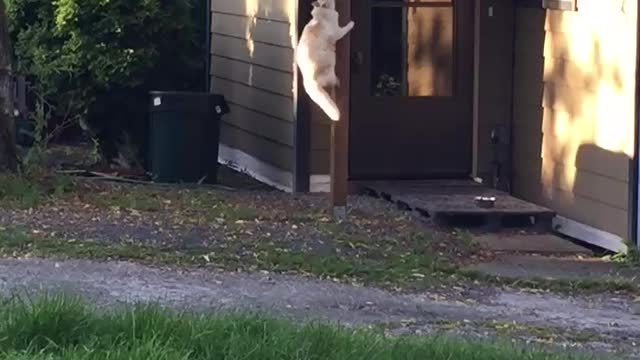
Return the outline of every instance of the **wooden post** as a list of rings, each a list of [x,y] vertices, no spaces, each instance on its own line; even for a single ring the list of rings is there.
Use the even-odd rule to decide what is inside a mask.
[[[346,209],[348,193],[348,171],[349,129],[350,105],[350,33],[337,43],[336,48],[336,74],[340,81],[340,85],[335,92],[335,99],[341,114],[340,120],[336,122],[332,122],[331,129],[330,159],[331,175],[331,203],[335,219],[342,220],[346,218]],[[342,27],[351,20],[351,0],[336,0],[336,9],[340,15],[340,23]]]

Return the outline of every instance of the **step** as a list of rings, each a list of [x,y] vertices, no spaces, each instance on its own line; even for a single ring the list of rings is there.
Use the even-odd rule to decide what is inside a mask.
[[[392,202],[401,209],[413,212],[437,225],[446,227],[477,228],[492,232],[498,231],[505,228],[530,228],[537,231],[546,232],[552,230],[552,223],[555,213],[551,210],[514,197],[506,193],[480,185],[472,181],[465,182],[460,180],[452,181],[430,180],[431,181],[367,182],[362,184],[362,190],[367,194]],[[491,208],[482,208],[475,204],[475,196],[491,196],[496,198],[495,206]]]

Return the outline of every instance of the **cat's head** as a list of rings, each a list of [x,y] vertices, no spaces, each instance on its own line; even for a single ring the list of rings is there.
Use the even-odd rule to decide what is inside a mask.
[[[312,6],[315,8],[322,8],[331,9],[335,9],[335,0],[317,0],[312,2]]]

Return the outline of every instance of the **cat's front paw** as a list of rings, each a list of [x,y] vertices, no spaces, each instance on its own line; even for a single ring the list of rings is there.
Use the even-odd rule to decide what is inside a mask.
[[[350,21],[347,25],[348,28],[351,29],[353,28],[355,24],[354,21]]]

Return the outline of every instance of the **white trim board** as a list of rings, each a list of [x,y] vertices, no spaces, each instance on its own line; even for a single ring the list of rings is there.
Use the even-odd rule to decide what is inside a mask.
[[[286,171],[264,162],[238,149],[233,148],[220,143],[218,162],[227,166],[237,171],[244,173],[261,182],[285,192],[291,193],[292,189],[293,177],[292,173]],[[310,175],[310,192],[330,192],[330,175]]]
[[[627,247],[621,237],[605,231],[597,229],[588,225],[566,218],[560,216],[556,216],[553,221],[553,226],[556,231],[562,234],[611,251],[626,253],[627,251]]]
[[[282,191],[288,192],[292,192],[292,186],[293,178],[291,173],[278,168],[272,165],[266,163],[238,149],[233,148],[223,144],[219,144],[219,151],[218,162],[227,166],[235,170],[246,174],[261,182],[274,187]]]
[[[330,175],[321,175],[310,175],[310,192],[315,193],[326,193],[330,192]]]

